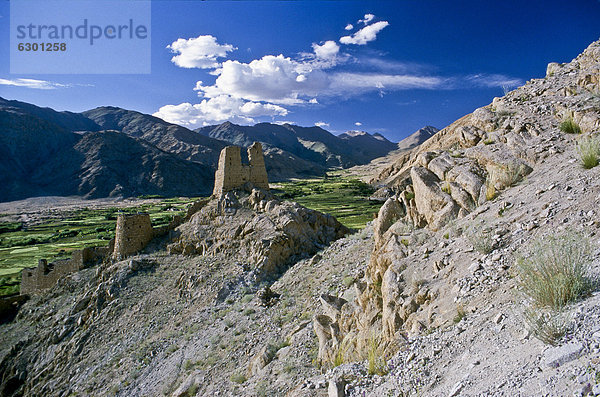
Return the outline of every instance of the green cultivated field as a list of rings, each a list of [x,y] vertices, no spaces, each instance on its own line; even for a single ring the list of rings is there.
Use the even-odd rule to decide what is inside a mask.
[[[105,246],[114,235],[117,213],[122,212],[128,213],[145,212],[150,214],[154,226],[166,225],[174,215],[183,215],[188,205],[197,198],[171,198],[135,207],[123,208],[83,209],[70,212],[60,219],[51,220],[34,226],[26,227],[19,223],[0,222],[0,296],[17,292],[20,284],[20,271],[26,267],[36,267],[39,259],[45,258],[50,261],[70,257],[72,251],[86,247]],[[297,202],[309,208],[333,215],[348,228],[362,229],[379,209],[382,203],[367,200],[373,191],[370,186],[356,179],[350,179],[338,176],[328,176],[327,178],[300,180],[281,183],[273,191],[281,198]]]
[[[36,267],[39,259],[45,258],[50,261],[70,257],[72,251],[87,247],[105,246],[114,235],[117,214],[121,212],[127,213],[146,212],[150,214],[153,226],[167,225],[174,215],[184,215],[187,207],[196,198],[172,198],[149,204],[144,204],[136,207],[124,208],[87,209],[76,210],[65,215],[64,219],[49,221],[35,226],[25,227],[19,223],[0,223],[0,295],[4,295],[17,292],[20,281],[20,271],[26,267]]]
[[[279,183],[274,191],[279,197],[297,202],[309,208],[333,215],[343,224],[349,228],[358,229],[364,228],[366,223],[374,218],[374,217],[383,203],[367,200],[374,191],[371,186],[357,179],[351,179],[339,176],[329,176],[325,178],[301,180]]]

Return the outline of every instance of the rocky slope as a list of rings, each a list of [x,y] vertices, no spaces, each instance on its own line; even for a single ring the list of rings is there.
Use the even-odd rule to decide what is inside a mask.
[[[353,131],[337,136],[319,127],[303,127],[287,124],[279,125],[267,123],[260,123],[253,126],[241,126],[228,122],[216,126],[204,127],[196,130],[202,134],[242,146],[248,146],[255,141],[259,141],[266,147],[278,148],[283,151],[285,155],[290,154],[312,163],[318,167],[340,167],[344,168],[358,164],[364,164],[377,157],[383,156],[395,148],[395,144],[379,134],[372,135],[365,132]],[[269,160],[266,165],[269,167]]]
[[[311,365],[310,350],[315,341],[307,321],[314,308],[311,296],[340,281],[339,277],[316,282],[315,275],[318,259],[308,257],[348,231],[333,218],[289,202],[281,202],[267,193],[255,189],[249,194],[241,191],[195,206],[197,212],[170,238],[155,242],[146,253],[122,262],[110,263],[69,276],[47,294],[36,296],[24,306],[18,319],[10,324],[1,326],[5,341],[0,348],[0,395],[53,395],[72,394],[111,395],[184,395],[193,388],[199,395],[241,394],[240,380],[252,377],[257,391],[263,388],[277,394],[284,393],[305,376],[318,373]],[[336,247],[347,247],[335,266],[345,272],[368,251],[369,243],[355,238],[342,240]],[[277,382],[275,373],[262,370],[268,363],[286,376]],[[280,274],[293,262],[304,264],[299,269]],[[294,351],[289,344],[299,347],[301,351]],[[169,241],[169,253],[163,249]]]
[[[342,345],[348,355],[368,350],[373,333],[380,336],[383,343],[398,343],[439,330],[441,339],[450,344],[453,320],[462,307],[474,314],[477,321],[501,323],[502,316],[515,315],[508,331],[518,335],[517,329],[523,325],[517,314],[523,311],[522,300],[510,294],[515,288],[515,259],[520,249],[538,238],[562,231],[578,230],[594,246],[590,268],[591,275],[598,275],[597,206],[600,190],[597,167],[587,170],[582,167],[578,149],[579,143],[600,131],[600,44],[596,42],[572,62],[564,65],[549,64],[546,78],[535,80],[450,125],[382,172],[381,176],[395,191],[381,209],[374,227],[375,247],[363,279],[357,283],[358,299],[324,304],[325,315],[315,316],[315,328],[320,340],[320,360],[332,361]],[[565,386],[548,380],[548,373],[536,374],[534,369],[540,362],[541,346],[538,341],[515,341],[503,333],[504,346],[527,364],[522,368],[509,367],[523,376],[516,382],[505,378],[498,384],[481,374],[459,379],[456,366],[451,372],[429,367],[427,381],[404,390],[425,392],[429,395],[488,394],[497,389],[510,396],[518,386],[535,395],[536,383],[544,381],[551,395],[563,395]],[[579,374],[598,360],[597,343],[585,339],[598,323],[586,324],[581,318],[572,337],[581,348],[567,362],[584,353],[574,370]],[[477,355],[468,371],[481,364],[489,368],[503,363],[507,356],[491,354]],[[583,136],[571,135],[559,130],[559,123],[571,119],[581,127]],[[433,348],[446,359],[463,352]],[[492,302],[501,308],[500,318],[488,309]],[[578,310],[593,311],[593,303],[582,303]],[[478,337],[467,346],[485,345],[487,341]],[[402,383],[411,372],[398,370]],[[428,232],[412,232],[414,227]]]
[[[150,115],[115,107],[99,107],[82,113],[82,115],[93,121],[103,129],[117,130],[129,136],[143,140],[166,152],[171,153],[183,159],[210,166],[214,166],[217,162],[221,150],[226,144],[222,141],[201,135],[181,126],[169,123]]]
[[[144,194],[179,195],[197,195],[210,193],[214,179],[213,168],[181,160],[173,155],[166,153],[143,141],[117,132],[94,132],[76,133],[61,126],[98,128],[71,114],[64,114],[14,101],[4,101],[0,107],[0,152],[2,156],[0,181],[3,185],[0,195],[0,201],[9,201],[35,196],[58,195],[62,196],[77,195],[89,198],[113,196],[132,196]],[[71,124],[74,117],[78,122]]]
[[[185,161],[169,153],[160,150],[141,139],[135,139],[114,131],[103,131],[84,134],[74,147],[83,159],[76,169],[78,179],[77,194],[89,198],[150,195],[173,196],[181,195],[191,197],[209,194],[213,186],[214,176],[213,168],[198,163]]]
[[[349,230],[338,222],[334,217],[308,209],[295,203],[280,201],[268,192],[253,188],[248,196],[242,197],[236,192],[229,192],[219,200],[212,200],[191,218],[189,222],[179,228],[180,235],[175,242],[169,245],[169,253],[175,253],[208,255],[216,253],[226,253],[237,258],[242,266],[251,267],[257,278],[271,277],[285,270],[285,266],[298,261],[303,256],[312,255],[329,243],[347,234]]]

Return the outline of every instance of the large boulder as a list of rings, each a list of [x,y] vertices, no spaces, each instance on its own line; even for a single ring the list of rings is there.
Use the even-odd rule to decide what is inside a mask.
[[[427,169],[423,167],[413,167],[411,170],[411,176],[413,184],[416,205],[418,210],[426,219],[430,229],[436,231],[451,220],[456,218],[459,211],[459,207],[448,193],[442,191],[439,185],[440,180],[437,176]]]
[[[407,214],[401,203],[393,197],[388,199],[380,209],[376,220],[374,223],[374,236],[376,245],[383,235],[389,228],[393,224],[399,219]]]

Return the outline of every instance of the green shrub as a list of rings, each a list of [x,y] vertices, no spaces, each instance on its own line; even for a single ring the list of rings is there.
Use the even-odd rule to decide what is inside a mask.
[[[354,351],[354,345],[357,339],[351,334],[345,336],[341,342],[336,347],[333,356],[329,358],[329,365],[333,368],[348,362],[354,361],[355,356]]]
[[[564,336],[568,330],[569,326],[569,320],[567,316],[563,311],[549,310],[537,310],[529,308],[525,311],[524,315],[525,321],[534,337],[547,344],[555,346]]]
[[[244,375],[239,373],[236,373],[231,375],[230,380],[235,383],[239,384],[243,384],[247,379]]]
[[[278,340],[267,345],[267,355],[271,357],[271,358],[275,356],[279,350],[286,347],[290,345],[289,341],[287,340]]]
[[[460,322],[466,315],[466,313],[462,305],[459,305],[457,308],[457,313],[453,320],[453,321],[455,324]]]
[[[534,305],[541,308],[546,307],[557,310],[561,309],[566,305],[573,302],[589,293],[593,287],[593,281],[588,275],[588,271],[590,255],[590,247],[589,240],[581,234],[572,231],[568,231],[561,234],[557,234],[536,240],[528,250],[517,259],[517,269],[521,289],[532,301]]]
[[[337,349],[337,350],[333,358],[333,362],[332,364],[334,368],[343,364],[347,361],[346,353],[348,348],[348,346],[342,343]]]
[[[350,287],[355,281],[355,278],[352,276],[347,276],[343,278],[342,283],[346,288]]]
[[[573,134],[579,134],[581,133],[581,129],[579,125],[570,117],[560,123],[559,128],[562,131],[566,133]]]
[[[577,149],[581,159],[583,167],[586,169],[590,169],[597,166],[600,161],[600,142],[597,137],[587,137],[582,139],[578,141]]]
[[[379,337],[372,335],[368,342],[367,351],[367,360],[368,364],[367,369],[369,375],[384,375],[388,373],[388,369],[386,359],[386,354],[390,349],[390,345],[381,338],[383,337]]]
[[[449,194],[451,194],[451,188],[450,183],[446,181],[441,187],[441,190],[446,193]]]
[[[520,182],[523,178],[526,172],[524,165],[517,163],[512,163],[505,166],[499,171],[492,176],[492,180],[494,184],[499,183],[502,189],[514,186]]]
[[[466,237],[475,250],[483,254],[487,254],[493,251],[494,247],[494,243],[493,236],[491,230],[484,229],[480,227],[473,226],[464,233]]]

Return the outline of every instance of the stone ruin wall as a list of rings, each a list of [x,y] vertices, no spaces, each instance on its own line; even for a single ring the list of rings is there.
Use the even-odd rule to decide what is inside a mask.
[[[213,191],[213,195],[220,196],[230,190],[242,187],[245,183],[250,182],[256,187],[268,190],[269,188],[268,179],[263,155],[262,146],[259,142],[254,142],[247,150],[249,161],[248,165],[242,165],[240,147],[236,146],[229,146],[224,148],[221,152],[217,170],[215,174],[215,186]]]
[[[110,256],[116,259],[120,259],[138,252],[144,248],[152,240],[156,233],[153,229],[149,214],[120,214],[117,218],[117,223],[114,237],[107,247],[84,248],[73,252],[70,259],[58,260],[50,263],[45,259],[40,259],[36,268],[23,268],[20,291],[21,295],[36,293],[52,287],[62,278],[67,275],[81,270]],[[164,234],[181,223],[181,219],[177,216],[165,229],[158,231]]]
[[[117,216],[117,221],[115,233],[115,242],[113,254],[113,258],[120,259],[136,253],[143,249],[154,237],[154,230],[151,223],[149,214],[122,214]]]
[[[76,272],[104,258],[111,252],[112,246],[107,247],[85,248],[81,250],[73,251],[71,259],[58,260],[50,263],[45,259],[40,259],[36,268],[27,268],[23,269],[20,290],[21,295],[36,293],[52,287],[56,284],[58,280],[69,274]]]

